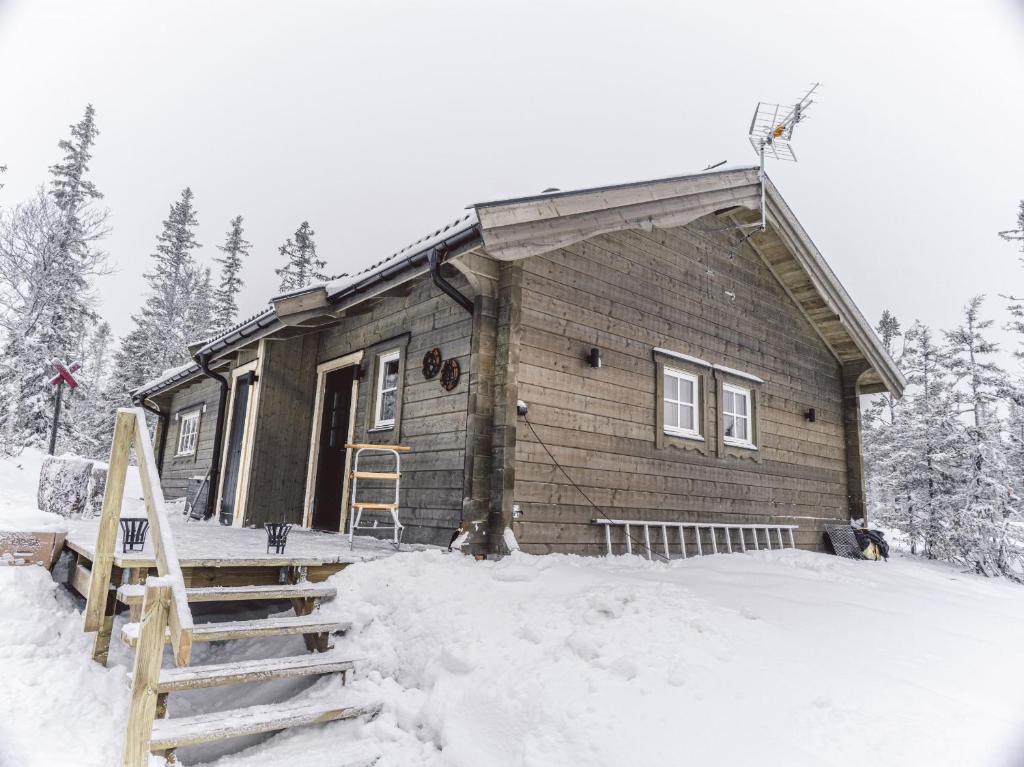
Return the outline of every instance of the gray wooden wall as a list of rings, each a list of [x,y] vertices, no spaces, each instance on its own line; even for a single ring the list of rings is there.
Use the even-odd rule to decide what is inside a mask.
[[[313,417],[318,343],[315,334],[290,339],[269,341],[263,345],[265,358],[262,362],[253,442],[244,520],[245,526],[260,526],[266,522],[289,522],[300,525],[303,520],[306,474],[310,433]],[[225,450],[228,436],[225,432]]]
[[[218,383],[206,377],[202,377],[157,399],[162,409],[169,409],[171,416],[161,477],[161,486],[167,499],[185,497],[188,479],[194,476],[204,476],[210,467],[218,409],[220,388]],[[175,415],[205,405],[206,410],[201,415],[195,455],[176,457],[180,423],[175,420]]]
[[[687,521],[764,522],[775,520],[800,525],[798,545],[817,549],[825,522],[847,518],[847,487],[839,364],[782,288],[750,248],[733,248],[725,233],[690,227],[671,230],[633,231],[610,234],[522,261],[521,333],[517,396],[529,403],[529,419],[554,455],[596,504],[610,516]],[[670,443],[656,447],[656,397],[654,347],[662,347],[761,376],[759,459],[718,449],[711,433],[708,456]],[[515,499],[524,514],[514,527],[524,551],[604,553],[603,532],[590,524],[597,513],[554,465],[522,422],[516,431]],[[592,370],[583,358],[592,345],[603,350],[604,367]],[[709,402],[712,431],[717,421],[717,402]],[[810,424],[802,414],[815,407],[818,420]]]
[[[377,299],[357,313],[342,319],[338,324],[320,334],[318,362],[325,362],[359,350],[367,350],[363,365],[365,373],[359,387],[354,438],[357,442],[398,443],[412,447],[412,453],[402,456],[401,509],[406,541],[447,544],[452,531],[459,525],[463,500],[472,317],[433,285],[426,275],[417,279],[408,295]],[[398,424],[394,430],[372,431],[370,421],[375,380],[373,364],[376,353],[395,347],[403,348],[404,360]],[[457,358],[464,373],[457,387],[449,393],[442,388],[439,377],[425,381],[421,371],[423,355],[436,346],[444,359]],[[309,431],[303,449],[309,451]]]

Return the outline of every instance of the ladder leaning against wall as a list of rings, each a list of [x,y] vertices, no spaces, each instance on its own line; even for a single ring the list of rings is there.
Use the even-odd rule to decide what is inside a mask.
[[[392,531],[392,544],[397,548],[400,544],[404,528],[399,519],[401,468],[401,454],[412,450],[407,446],[378,444],[354,443],[346,444],[346,448],[354,449],[353,467],[350,476],[349,541],[351,545],[356,531]],[[387,502],[359,500],[359,480],[367,480],[393,483],[393,498]],[[368,471],[360,469],[360,459],[365,456],[393,458],[393,471]],[[362,524],[363,511],[386,511],[390,513],[392,524],[380,525],[378,520],[374,519],[372,524]],[[379,497],[387,489],[373,488],[372,492]]]

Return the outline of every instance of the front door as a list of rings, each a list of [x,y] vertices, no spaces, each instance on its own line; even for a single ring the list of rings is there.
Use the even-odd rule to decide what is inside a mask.
[[[348,440],[355,366],[350,365],[330,372],[325,375],[319,432],[315,488],[313,502],[312,524],[314,528],[329,531],[340,531],[345,480],[346,444]]]
[[[237,490],[241,464],[242,448],[249,398],[255,374],[251,372],[240,376],[235,380],[230,424],[221,494],[219,520],[222,525],[231,525],[234,520]]]

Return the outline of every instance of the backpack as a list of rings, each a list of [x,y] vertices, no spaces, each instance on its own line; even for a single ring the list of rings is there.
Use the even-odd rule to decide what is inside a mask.
[[[855,533],[859,547],[866,558],[877,560],[882,559],[887,561],[889,554],[889,546],[884,537],[884,533],[878,530],[866,529],[856,529]]]

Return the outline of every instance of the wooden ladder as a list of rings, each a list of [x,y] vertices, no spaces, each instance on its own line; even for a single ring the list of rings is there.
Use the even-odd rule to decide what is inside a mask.
[[[339,674],[344,686],[355,664],[329,648],[330,635],[346,630],[349,624],[317,615],[321,600],[335,597],[335,589],[329,585],[308,583],[305,567],[284,568],[282,584],[186,588],[167,517],[144,412],[135,408],[118,410],[85,614],[85,631],[98,631],[97,645],[101,645],[104,629],[108,642],[113,618],[112,600],[128,605],[133,619],[121,630],[121,639],[135,649],[129,712],[122,756],[122,767],[147,767],[151,752],[173,761],[175,748],[222,739],[280,730],[307,724],[376,715],[380,706],[350,705],[339,697],[256,706],[171,719],[167,718],[167,695],[174,692],[281,679]],[[125,584],[114,590],[110,584],[114,549],[130,448],[136,450],[158,575],[146,578],[145,584]],[[189,666],[192,643],[302,634],[312,654],[195,666]],[[190,602],[290,600],[295,616],[194,625]],[[164,645],[171,641],[175,667],[162,669]],[[94,652],[94,658],[106,661],[105,646],[101,658]]]
[[[357,530],[392,530],[393,545],[398,548],[404,528],[399,519],[399,507],[401,471],[401,454],[411,450],[408,446],[356,443],[346,444],[346,448],[355,450],[350,480],[349,541],[352,545],[354,535]],[[358,499],[358,484],[360,479],[394,482],[394,491],[393,500],[389,502],[363,502]],[[382,453],[394,458],[394,471],[364,471],[359,468],[360,459],[364,453]],[[362,515],[365,510],[374,511],[388,511],[392,519],[392,525],[378,525],[377,519],[370,525],[361,525]]]

